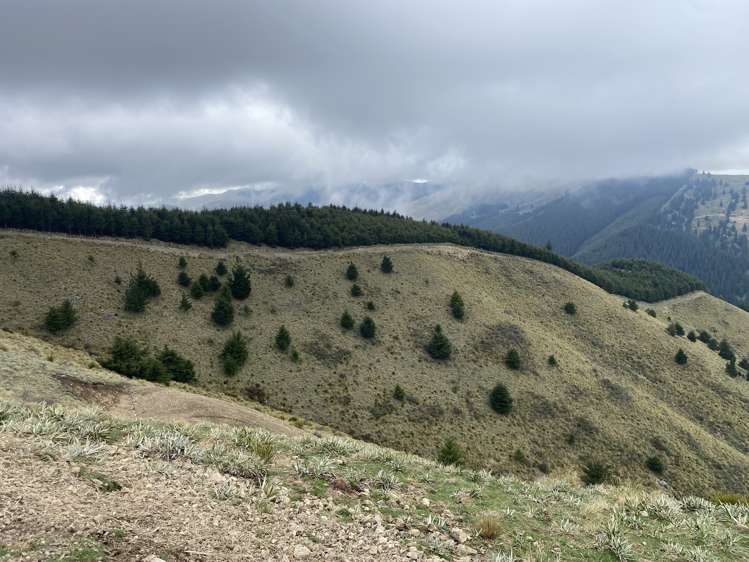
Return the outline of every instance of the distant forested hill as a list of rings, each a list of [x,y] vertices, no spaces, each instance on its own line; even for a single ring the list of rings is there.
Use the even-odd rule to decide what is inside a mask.
[[[619,258],[637,258],[655,261],[681,270],[700,278],[711,292],[732,302],[745,306],[749,295],[749,259],[747,193],[749,176],[716,176],[691,172],[672,176],[598,182],[531,208],[495,205],[472,209],[455,218],[464,220],[468,225],[480,222],[483,226],[532,244],[550,244],[554,251],[590,265],[603,263]]]
[[[610,292],[646,301],[660,300],[703,288],[703,283],[678,271],[635,263],[612,270],[586,266],[540,246],[524,243],[503,235],[470,227],[415,220],[397,214],[332,206],[320,207],[287,204],[270,207],[241,207],[198,211],[158,208],[99,206],[11,189],[0,190],[0,227],[27,229],[90,236],[107,236],[152,239],[183,244],[224,247],[230,239],[252,243],[291,248],[325,248],[407,243],[449,243],[531,258],[558,266],[593,283]],[[646,271],[650,278],[648,283],[641,282]],[[633,277],[627,268],[638,270],[638,275]]]

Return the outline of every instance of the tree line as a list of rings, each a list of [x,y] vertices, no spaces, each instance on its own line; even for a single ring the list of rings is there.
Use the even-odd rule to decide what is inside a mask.
[[[336,206],[315,207],[287,203],[266,208],[254,207],[193,211],[178,209],[113,206],[99,206],[16,189],[0,190],[0,227],[26,229],[77,235],[151,239],[212,247],[224,247],[230,239],[271,246],[320,249],[381,244],[450,243],[486,250],[531,258],[558,266],[591,282],[610,292],[646,301],[676,296],[702,287],[700,282],[681,273],[665,268],[654,269],[651,273],[656,276],[644,288],[641,282],[644,274],[641,267],[634,278],[627,269],[617,268],[603,270],[585,266],[555,253],[549,249],[524,243],[502,235],[466,226],[410,219],[397,213]]]

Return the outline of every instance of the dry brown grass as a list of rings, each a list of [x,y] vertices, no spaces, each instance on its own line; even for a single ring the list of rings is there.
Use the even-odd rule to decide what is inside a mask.
[[[195,361],[201,388],[242,397],[250,389],[263,388],[272,407],[393,447],[432,457],[449,434],[465,446],[469,464],[534,476],[540,463],[546,463],[556,473],[575,471],[585,459],[605,459],[624,478],[654,486],[655,478],[644,466],[645,459],[656,452],[666,460],[665,480],[678,491],[707,494],[724,491],[746,492],[749,463],[744,446],[749,440],[749,383],[725,377],[723,361],[703,346],[666,335],[666,320],[624,310],[621,299],[553,266],[517,257],[490,254],[449,246],[391,246],[320,252],[275,250],[236,243],[223,251],[136,242],[82,239],[0,232],[0,260],[7,260],[11,249],[18,250],[18,260],[0,263],[0,326],[45,338],[104,357],[115,335],[128,333],[157,350],[167,344]],[[217,329],[209,319],[213,298],[197,301],[186,315],[178,310],[181,287],[176,283],[178,255],[186,255],[191,277],[210,272],[219,258],[242,261],[252,269],[253,291],[247,302],[252,312],[236,316],[234,326],[250,337],[250,359],[239,375],[229,379],[222,374],[217,355],[230,331]],[[122,312],[122,286],[114,283],[115,274],[126,280],[139,263],[159,280],[163,295],[150,304],[144,316]],[[82,319],[69,333],[52,338],[39,326],[47,307],[66,298],[72,299]],[[377,323],[379,333],[373,344],[340,329],[337,321],[345,308],[359,321],[369,313]],[[439,363],[430,360],[423,349],[436,323],[440,323],[455,348],[451,360]],[[511,390],[515,403],[511,416],[496,416],[487,403],[488,392],[500,381]],[[273,349],[273,337],[282,323],[291,331],[292,345],[302,355],[299,363]],[[364,297],[353,299],[343,272],[350,260],[358,264]],[[466,304],[466,318],[461,323],[452,319],[447,301],[458,288]],[[524,368],[510,372],[500,360],[510,347],[518,347]],[[396,272],[386,276],[378,270],[384,252],[393,257]],[[688,367],[677,366],[672,358],[680,346],[690,355]],[[410,399],[401,402],[391,399],[397,383]],[[510,458],[519,448],[529,461],[521,465]],[[574,301],[577,315],[566,315],[561,306]],[[554,369],[545,364],[549,353],[560,363]],[[286,274],[294,275],[294,288],[284,286]],[[377,305],[374,313],[365,309],[369,299]]]
[[[486,540],[493,540],[499,536],[502,531],[502,523],[498,514],[488,513],[480,516],[475,525],[477,531],[480,537]]]

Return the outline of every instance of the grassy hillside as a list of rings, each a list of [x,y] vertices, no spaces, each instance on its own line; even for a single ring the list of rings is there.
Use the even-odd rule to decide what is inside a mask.
[[[71,200],[65,201],[31,192],[4,189],[0,191],[0,227],[90,236],[112,236],[162,241],[211,247],[225,247],[230,240],[275,247],[324,249],[385,244],[403,244],[448,243],[535,259],[561,267],[613,293],[651,302],[705,288],[700,280],[665,268],[646,285],[631,283],[629,277],[607,272],[603,275],[595,268],[582,265],[540,246],[534,246],[491,232],[463,226],[415,220],[393,213],[331,206],[320,207],[285,204],[269,208],[251,207],[205,210],[198,212],[178,209],[152,208],[103,207]],[[662,282],[669,290],[650,291],[645,288]]]
[[[468,464],[528,476],[575,471],[591,460],[607,463],[623,478],[654,486],[658,480],[680,492],[708,494],[719,491],[746,491],[749,382],[724,375],[725,362],[703,345],[665,334],[667,320],[625,310],[620,299],[561,269],[535,261],[447,245],[373,247],[336,251],[283,251],[232,243],[226,251],[122,241],[69,238],[5,231],[0,238],[0,326],[87,350],[103,361],[116,335],[131,335],[157,351],[167,344],[196,363],[199,387],[243,397],[265,398],[268,405],[378,443],[434,458],[447,437],[454,437],[466,450]],[[219,330],[210,320],[214,297],[203,297],[187,313],[177,309],[183,289],[176,282],[178,256],[186,256],[191,277],[211,272],[220,258],[244,263],[252,272],[253,294],[244,302],[234,301],[236,315],[232,328]],[[123,294],[127,280],[140,264],[160,282],[162,293],[141,315],[123,312]],[[223,375],[218,355],[234,328],[249,336],[249,361],[237,376]],[[49,305],[70,298],[81,319],[70,331],[51,337],[41,326]],[[455,351],[448,361],[434,361],[424,351],[436,324],[441,324]],[[377,322],[377,337],[370,342],[338,325],[345,309],[359,322],[368,314]],[[497,415],[488,404],[488,395],[498,382],[508,386],[515,404],[509,416]],[[282,324],[287,327],[300,362],[274,348],[274,338]],[[454,290],[459,290],[467,307],[464,321],[453,320],[447,303]],[[354,298],[344,273],[350,261],[358,265],[363,296]],[[667,469],[657,476],[644,466],[650,456],[662,458]],[[503,362],[512,348],[520,352],[521,369],[512,371]],[[391,255],[396,269],[389,275],[378,270],[383,254]],[[680,347],[688,352],[688,365],[677,365],[673,358]],[[578,313],[570,316],[561,309],[567,301],[576,303]],[[553,354],[559,365],[550,367],[546,359]],[[285,286],[286,275],[293,275],[294,287]],[[402,401],[395,397],[396,385],[403,389]]]
[[[543,477],[532,483],[510,476],[443,466],[428,460],[327,433],[272,433],[246,419],[241,427],[210,423],[177,423],[140,417],[137,421],[111,414],[117,407],[101,385],[117,385],[160,392],[164,389],[150,383],[125,381],[95,366],[88,356],[0,330],[0,356],[18,378],[36,383],[65,376],[79,382],[74,396],[65,388],[55,395],[44,394],[48,405],[35,404],[37,388],[21,400],[0,399],[0,560],[95,561],[280,560],[490,561],[494,562],[567,560],[588,561],[680,560],[721,561],[744,559],[749,555],[748,507],[717,504],[690,495],[679,499],[660,492],[650,492],[631,486],[581,486],[573,479]],[[196,395],[170,388],[172,402],[189,403]],[[223,402],[229,411],[248,409],[233,402]],[[5,391],[23,390],[5,381]]]

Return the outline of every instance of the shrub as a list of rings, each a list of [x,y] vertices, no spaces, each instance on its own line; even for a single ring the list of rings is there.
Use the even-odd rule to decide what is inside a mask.
[[[452,314],[455,319],[462,320],[464,317],[465,310],[464,309],[464,302],[460,294],[455,290],[451,297],[450,302],[450,306]]]
[[[427,352],[433,359],[440,360],[446,360],[450,357],[452,350],[451,344],[443,332],[440,325],[435,325],[434,332],[432,337],[426,348]]]
[[[348,311],[344,311],[340,319],[340,325],[343,329],[348,330],[352,329],[354,325],[354,321],[352,317]]]
[[[383,256],[382,262],[381,263],[380,268],[382,272],[388,274],[392,272],[393,270],[393,264],[391,258],[388,256]]]
[[[52,333],[57,333],[68,329],[74,325],[77,320],[77,314],[69,300],[65,300],[59,307],[50,307],[45,318],[45,325],[48,331]]]
[[[276,335],[275,340],[275,344],[278,349],[283,352],[287,351],[291,343],[291,338],[290,334],[283,324],[279,329]]]
[[[200,283],[195,283],[191,286],[190,293],[191,297],[196,300],[200,300],[204,295],[204,291]]]
[[[675,362],[680,365],[684,365],[688,362],[688,358],[685,352],[681,349],[679,349],[676,354],[674,358]]]
[[[505,365],[509,368],[513,370],[519,370],[521,366],[521,360],[518,352],[514,349],[510,349],[507,354],[505,358]]]
[[[743,369],[749,371],[749,359],[745,358],[743,358],[739,363],[738,365]]]
[[[225,276],[228,270],[223,260],[220,260],[217,264],[215,268],[215,273],[219,276]]]
[[[645,465],[648,469],[656,474],[663,474],[665,467],[664,463],[660,457],[654,455],[647,458]]]
[[[713,336],[707,344],[709,349],[713,351],[719,351],[720,347],[719,342]]]
[[[647,308],[646,311],[646,313],[650,316],[654,318],[657,318],[657,311],[651,308]]]
[[[553,354],[548,356],[547,363],[550,367],[556,367],[558,364],[558,362],[554,355]]]
[[[370,316],[366,316],[362,321],[359,327],[360,334],[363,338],[368,339],[373,339],[376,334],[376,326],[374,321]]]
[[[295,282],[294,277],[289,274],[287,274],[285,278],[284,284],[286,288],[293,288],[295,284]]]
[[[396,400],[401,402],[405,400],[406,396],[406,394],[404,390],[400,385],[396,385],[394,388],[393,393],[393,398]]]
[[[222,362],[224,373],[229,376],[235,375],[242,367],[246,362],[248,358],[248,348],[246,339],[239,331],[235,331],[232,335],[226,342],[220,356]]]
[[[246,299],[251,293],[251,282],[249,272],[240,264],[236,264],[229,279],[229,284],[232,296],[237,299],[240,300]]]
[[[698,339],[702,342],[706,344],[707,344],[711,341],[712,337],[708,331],[706,330],[700,330]]]
[[[165,347],[158,357],[166,372],[170,379],[178,382],[191,383],[195,380],[195,372],[193,363],[189,360],[183,357],[175,351],[167,347]]]
[[[639,306],[635,300],[631,299],[629,299],[623,303],[624,308],[626,308],[634,312],[638,312]]]
[[[352,284],[350,292],[351,292],[351,296],[356,297],[360,297],[363,293],[363,292],[361,288],[358,284]]]
[[[573,302],[567,302],[564,306],[564,312],[570,315],[575,315],[577,311],[576,306]]]
[[[437,458],[440,463],[444,465],[450,465],[461,466],[464,462],[464,453],[462,449],[453,438],[448,438],[439,450],[438,453]]]
[[[358,270],[355,264],[351,263],[349,263],[345,273],[347,279],[351,281],[354,281],[358,279]]]
[[[9,253],[11,260],[15,262],[18,259],[19,255],[18,251],[14,249],[12,250],[10,250]]]
[[[685,333],[685,332],[681,324],[677,322],[673,323],[670,323],[667,329],[667,333],[672,336],[677,336],[682,337]]]
[[[293,349],[291,353],[291,360],[295,363],[299,363],[301,360],[299,352],[295,349]]]
[[[376,310],[375,309],[375,305],[373,301],[368,301],[366,305],[367,310],[372,311]]]
[[[696,333],[692,330],[687,334],[687,339],[691,342],[695,342],[697,341],[697,337]]]
[[[234,310],[229,295],[226,293],[222,293],[215,301],[213,310],[211,316],[213,322],[219,326],[224,327],[229,325],[233,322]]]
[[[185,257],[181,255],[178,261],[178,267],[181,269],[185,269],[187,266],[187,262]]]
[[[480,517],[476,523],[476,528],[479,536],[485,540],[494,540],[500,535],[502,528],[501,520],[498,515],[486,514]]]
[[[498,383],[491,392],[489,400],[491,408],[497,413],[501,415],[507,415],[511,412],[513,405],[513,399],[507,387],[503,383]]]
[[[122,284],[122,280],[120,276],[118,275],[116,275],[114,279],[115,284],[120,285]]]
[[[198,281],[198,282],[205,294],[206,293],[210,292],[210,284],[209,279],[207,275],[203,273],[199,276]]]
[[[607,482],[611,479],[611,472],[608,466],[599,462],[590,462],[583,466],[583,472],[581,476],[582,482],[587,485],[595,485]]]
[[[180,304],[179,306],[180,310],[185,311],[185,312],[191,309],[192,308],[192,304],[190,300],[185,293],[182,293]]]
[[[178,275],[177,281],[179,285],[183,286],[184,287],[188,287],[191,283],[192,281],[188,274],[183,269]]]

